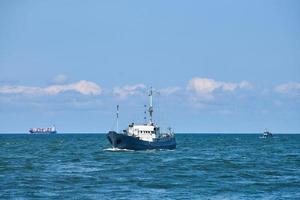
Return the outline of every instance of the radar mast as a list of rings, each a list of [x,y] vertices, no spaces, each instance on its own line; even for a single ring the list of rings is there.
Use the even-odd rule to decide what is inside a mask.
[[[153,112],[153,94],[152,87],[150,87],[149,96],[150,103],[149,107],[149,111],[148,109],[150,117],[149,122],[151,124],[153,124],[153,120],[152,116]]]

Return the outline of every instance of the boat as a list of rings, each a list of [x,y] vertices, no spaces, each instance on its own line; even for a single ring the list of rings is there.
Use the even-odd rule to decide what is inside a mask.
[[[56,134],[57,132],[56,127],[53,125],[52,127],[42,128],[30,128],[29,131],[30,134]]]
[[[264,134],[263,132],[262,138],[268,138],[273,137],[273,134],[266,129],[265,128]]]
[[[127,129],[123,130],[123,132],[119,132],[118,127],[119,109],[119,105],[117,105],[117,111],[116,115],[117,119],[117,131],[109,131],[107,134],[107,138],[113,148],[117,149],[138,150],[166,149],[176,149],[176,141],[174,133],[172,128],[168,128],[168,130],[164,132],[160,130],[162,129],[153,121],[153,107],[152,102],[153,94],[152,87],[149,92],[149,98],[150,98],[148,111],[149,115],[149,121],[143,124],[135,124],[133,123],[129,124]]]

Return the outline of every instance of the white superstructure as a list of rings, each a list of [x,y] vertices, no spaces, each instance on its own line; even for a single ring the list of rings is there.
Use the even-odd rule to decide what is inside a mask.
[[[158,138],[160,134],[159,131],[159,127],[155,127],[154,124],[138,125],[131,124],[128,128],[127,133],[130,136],[134,136],[140,138],[141,140],[150,141],[154,141],[154,139]]]

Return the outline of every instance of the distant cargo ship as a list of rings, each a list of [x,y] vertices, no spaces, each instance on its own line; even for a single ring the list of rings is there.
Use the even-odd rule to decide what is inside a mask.
[[[54,126],[46,128],[30,128],[29,131],[30,134],[56,134],[57,132],[56,127]]]

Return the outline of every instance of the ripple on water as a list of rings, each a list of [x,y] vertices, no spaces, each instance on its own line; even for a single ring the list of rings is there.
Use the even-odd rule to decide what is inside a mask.
[[[87,199],[238,199],[300,199],[299,185],[300,169],[300,135],[293,135],[279,136],[273,140],[260,140],[257,135],[196,135],[190,134],[177,136],[178,149],[169,151],[130,151],[110,148],[104,135],[58,135],[51,137],[28,137],[27,135],[5,136],[0,135],[0,178],[1,186],[0,199]]]

